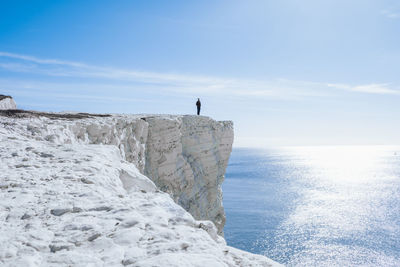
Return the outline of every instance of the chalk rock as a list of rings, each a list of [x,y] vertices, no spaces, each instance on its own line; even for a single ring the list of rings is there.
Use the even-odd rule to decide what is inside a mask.
[[[194,213],[198,212],[199,216],[212,216],[223,206],[217,201],[219,189],[215,189],[222,180],[230,150],[232,134],[232,124],[228,122],[216,122],[206,117],[178,116],[96,116],[81,114],[39,114],[15,110],[0,113],[0,266],[126,266],[281,266],[264,256],[249,253],[228,246],[214,223],[206,220],[197,220],[176,202],[180,203]],[[152,181],[143,174],[148,172],[153,174],[153,179],[164,186],[169,193],[161,192]]]
[[[175,201],[188,211],[198,220],[210,220],[214,222],[221,235],[225,222],[225,215],[222,203],[222,193],[221,186],[232,148],[233,138],[233,125],[231,121],[219,122],[215,121],[210,118],[201,116],[184,116],[174,117],[151,117],[145,119],[149,124],[149,133],[146,145],[146,156],[145,175],[151,178],[161,190],[169,193]]]
[[[222,193],[221,186],[232,148],[233,138],[233,123],[229,121],[216,121],[208,117],[187,115],[182,116],[166,115],[104,115],[84,114],[42,113],[26,112],[17,114],[22,121],[26,115],[29,119],[21,133],[56,144],[95,144],[112,145],[118,148],[123,159],[134,164],[139,171],[153,181],[159,189],[170,194],[174,201],[180,205],[198,220],[210,220],[215,223],[219,234],[222,234],[225,221],[225,215],[222,202]],[[121,178],[126,188],[134,186],[124,177],[129,177],[128,173],[121,172]],[[39,155],[46,158],[54,155],[48,153]],[[85,177],[85,181],[93,181]]]
[[[0,110],[16,109],[16,104],[12,97],[11,96],[1,95],[0,96]]]

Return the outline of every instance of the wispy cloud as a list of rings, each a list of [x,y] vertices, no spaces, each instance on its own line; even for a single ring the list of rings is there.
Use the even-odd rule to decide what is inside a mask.
[[[61,65],[65,65],[75,67],[88,67],[88,65],[82,63],[67,61],[58,60],[54,59],[42,59],[32,56],[18,54],[6,52],[1,52],[0,50],[0,57],[4,57],[18,59],[26,61],[28,61],[40,64],[46,64]]]
[[[0,67],[13,71],[25,72],[25,71],[56,76],[67,76],[100,78],[124,80],[138,80],[156,83],[160,82],[164,83],[169,81],[172,82],[208,83],[220,83],[229,82],[228,80],[224,80],[212,77],[183,75],[170,73],[164,73],[148,72],[129,70],[110,67],[95,66],[79,62],[66,61],[55,59],[43,59],[31,56],[17,54],[5,52],[0,52],[0,57],[5,58],[20,60],[21,62],[30,63],[29,65],[20,63],[19,64],[15,63],[11,64],[7,63],[2,63]]]
[[[386,17],[392,19],[399,19],[400,17],[400,7],[398,6],[394,7],[392,7],[387,9],[381,10],[381,14]]]
[[[374,84],[358,85],[354,86],[343,84],[328,84],[329,87],[347,90],[348,91],[363,93],[374,94],[395,95],[400,95],[400,91],[390,88],[390,84]]]
[[[62,80],[57,82],[44,82],[32,81],[28,82],[0,80],[0,85],[4,88],[25,88],[29,85],[36,90],[46,88],[54,90],[74,92],[77,96],[82,89],[86,92],[93,90],[113,91],[118,90],[146,90],[156,92],[166,92],[190,95],[217,95],[241,98],[241,97],[258,98],[289,99],[293,100],[314,97],[329,97],[342,90],[370,94],[383,94],[398,95],[399,91],[392,89],[389,84],[370,84],[353,86],[344,84],[320,83],[305,81],[295,81],[283,79],[263,80],[254,80],[195,75],[138,71],[104,66],[96,66],[84,63],[54,59],[44,59],[31,56],[4,52],[0,52],[0,69],[12,72],[26,73],[55,77],[69,78],[68,83]],[[83,79],[80,83],[75,82],[76,78]]]

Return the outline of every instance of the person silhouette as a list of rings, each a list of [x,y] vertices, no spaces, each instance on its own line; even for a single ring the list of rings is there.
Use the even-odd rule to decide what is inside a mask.
[[[199,97],[196,103],[197,109],[197,115],[200,115],[201,103]]]

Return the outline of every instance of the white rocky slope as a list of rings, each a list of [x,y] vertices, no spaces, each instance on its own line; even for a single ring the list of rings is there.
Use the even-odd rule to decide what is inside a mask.
[[[0,95],[0,110],[16,109],[16,104],[12,97],[3,95]]]
[[[222,201],[222,192],[221,188],[232,147],[233,139],[233,127],[232,122],[218,122],[204,116],[172,116],[166,115],[160,116],[136,115],[90,116],[86,114],[53,114],[20,112],[22,113],[10,113],[21,117],[10,120],[19,120],[13,130],[22,135],[39,140],[44,140],[57,144],[102,144],[113,145],[119,148],[122,158],[132,163],[144,174],[154,181],[161,190],[170,194],[173,199],[188,211],[197,219],[213,221],[216,225],[219,233],[221,234],[225,223],[225,216]]]
[[[225,215],[222,203],[222,191],[221,186],[232,148],[233,138],[233,126],[231,121],[217,122],[207,117],[191,116],[182,116],[180,117],[151,117],[145,119],[149,124],[146,146],[145,175],[151,178],[161,190],[169,192],[173,199],[188,211],[197,219],[205,219],[213,221],[221,234],[225,223]]]
[[[36,116],[21,118],[0,116],[0,265],[13,266],[117,266],[125,265],[138,266],[269,266],[278,264],[262,256],[255,255],[226,246],[224,239],[217,234],[218,230],[211,221],[197,221],[170,198],[169,194],[159,191],[154,183],[141,173],[145,169],[146,147],[149,126],[156,121],[148,122],[137,116],[92,117],[75,119],[71,115],[70,120]],[[185,120],[180,117],[163,116],[160,120]],[[160,153],[171,163],[170,154]],[[167,168],[158,161],[158,167]],[[159,140],[154,135],[150,140]],[[99,146],[94,143],[108,144]],[[171,142],[172,147],[178,143]]]

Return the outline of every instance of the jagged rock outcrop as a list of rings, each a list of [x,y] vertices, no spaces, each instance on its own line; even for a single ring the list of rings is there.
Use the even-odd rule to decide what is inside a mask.
[[[177,267],[194,266],[280,266],[273,261],[261,255],[256,255],[227,246],[225,240],[217,234],[217,230],[213,222],[196,220],[172,199],[169,194],[160,191],[151,180],[139,172],[135,165],[126,160],[128,153],[131,160],[139,162],[140,149],[135,153],[130,149],[148,144],[146,128],[147,123],[139,117],[95,117],[87,114],[51,115],[50,118],[26,113],[27,117],[20,112],[0,112],[0,118],[0,266],[7,266],[148,266],[173,266]],[[185,118],[169,117],[176,120],[183,133],[190,133],[192,128],[184,122]],[[183,142],[182,146],[183,152],[188,144],[196,141],[182,134]],[[221,130],[209,129],[210,138]],[[99,145],[94,143],[106,143],[118,145]],[[199,142],[200,147],[207,147]]]
[[[231,121],[217,122],[207,117],[191,116],[184,116],[174,117],[150,117],[145,120],[149,123],[149,133],[146,145],[146,162],[144,174],[149,177],[164,191],[170,193],[174,200],[193,215],[197,219],[206,219],[214,222],[221,234],[225,223],[225,215],[222,205],[222,193],[221,186],[232,148],[233,138],[233,126]]]
[[[27,128],[19,129],[20,134],[33,136],[37,139],[59,144],[99,144],[114,145],[118,147],[123,158],[137,167],[139,171],[149,177],[162,190],[169,193],[173,199],[198,220],[212,220],[217,227],[218,233],[222,234],[225,221],[225,215],[222,203],[222,192],[221,188],[232,147],[233,139],[233,126],[231,121],[218,122],[204,116],[138,115],[98,115],[78,113],[74,114],[46,113],[15,111],[2,114],[28,120],[23,125]],[[55,123],[56,119],[62,122]]]
[[[0,93],[0,110],[3,110],[16,109],[16,104],[12,97],[11,96],[1,95]]]

